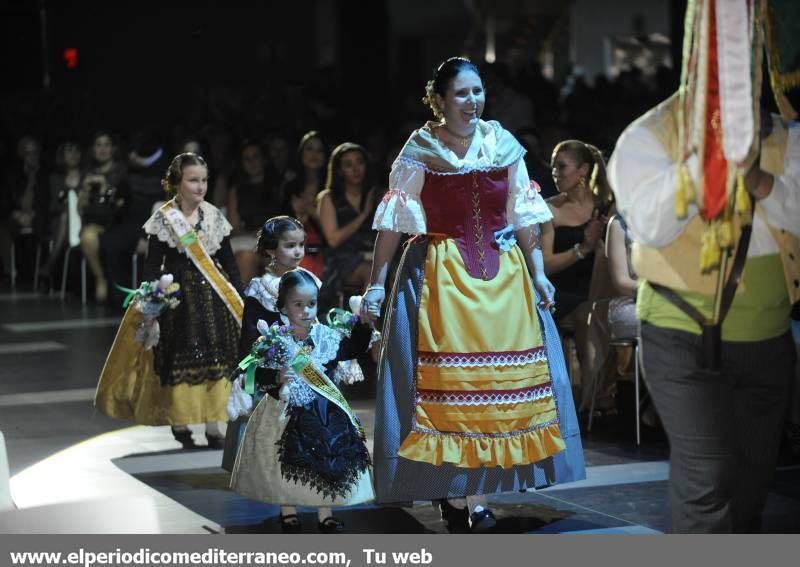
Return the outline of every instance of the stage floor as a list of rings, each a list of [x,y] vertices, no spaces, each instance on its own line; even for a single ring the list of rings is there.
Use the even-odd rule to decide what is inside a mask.
[[[229,473],[220,468],[221,451],[200,449],[185,451],[173,440],[168,427],[144,427],[102,416],[92,408],[93,389],[122,313],[97,305],[84,306],[70,297],[64,302],[46,295],[0,294],[0,430],[5,435],[11,475],[11,494],[19,509],[68,502],[146,496],[154,501],[161,533],[278,533],[278,508],[242,498],[228,490]],[[502,533],[615,533],[644,534],[670,531],[667,491],[668,447],[661,432],[647,429],[641,446],[634,445],[632,426],[619,416],[602,419],[584,440],[588,479],[582,482],[523,493],[505,493],[488,499],[499,521],[494,531]],[[407,508],[362,506],[338,510],[350,533],[445,533],[452,531],[429,502],[418,502]],[[800,466],[777,470],[764,517],[764,531],[775,533],[800,533]],[[353,403],[371,437],[374,411],[373,384],[367,383],[352,393]],[[316,516],[311,509],[301,509],[304,533],[316,533]],[[197,443],[206,443],[200,429],[194,430]]]

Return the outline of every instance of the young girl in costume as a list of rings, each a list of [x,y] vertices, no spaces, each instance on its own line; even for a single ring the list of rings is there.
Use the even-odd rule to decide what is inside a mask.
[[[306,235],[303,224],[293,217],[283,215],[270,218],[262,226],[257,235],[256,252],[266,259],[267,267],[264,274],[251,280],[244,293],[245,297],[242,329],[239,341],[239,358],[244,358],[249,352],[255,340],[260,336],[257,326],[258,320],[263,320],[270,324],[279,320],[279,314],[275,303],[277,299],[280,279],[289,270],[298,269],[306,271],[314,280],[318,288],[322,286],[322,282],[310,271],[298,266],[304,260]],[[235,456],[248,417],[242,416],[229,424],[222,466],[227,470],[232,470]],[[363,381],[363,374],[356,360],[342,362],[337,368],[338,380],[347,383]],[[264,391],[257,391],[253,393],[255,403],[264,395]],[[264,372],[260,368],[257,373]]]
[[[188,424],[205,422],[209,448],[222,448],[224,440],[217,426],[217,422],[226,420],[226,404],[230,390],[230,381],[226,379],[237,360],[236,338],[239,334],[243,307],[240,295],[241,284],[238,270],[229,242],[231,227],[219,209],[204,200],[208,179],[208,166],[202,157],[193,153],[181,153],[173,159],[162,181],[165,191],[172,197],[143,225],[149,241],[143,276],[145,282],[170,273],[181,289],[180,305],[159,315],[160,338],[152,351],[134,338],[143,316],[135,309],[128,307],[102,372],[95,400],[96,407],[109,416],[132,420],[142,425],[171,425],[174,437],[187,449],[195,446]]]
[[[321,533],[337,533],[343,531],[343,523],[332,516],[330,506],[346,506],[366,502],[374,498],[370,474],[370,459],[361,425],[339,390],[334,371],[339,361],[353,359],[367,350],[372,331],[356,317],[348,318],[348,328],[342,331],[316,321],[319,289],[315,278],[305,270],[296,269],[286,272],[280,280],[276,305],[283,325],[270,328],[264,320],[258,322],[259,334],[265,338],[278,334],[289,347],[257,350],[260,339],[254,344],[255,363],[263,369],[256,377],[256,388],[267,393],[258,404],[250,417],[232,474],[231,487],[238,494],[260,501],[281,505],[281,527],[284,532],[298,532],[301,527],[295,506],[318,506],[318,528]]]

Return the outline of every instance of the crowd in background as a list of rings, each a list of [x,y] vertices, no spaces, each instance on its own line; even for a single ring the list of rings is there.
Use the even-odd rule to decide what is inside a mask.
[[[375,209],[375,196],[385,191],[390,166],[410,131],[429,117],[418,92],[410,91],[381,116],[361,114],[331,89],[311,85],[299,97],[274,87],[248,95],[225,88],[198,89],[188,99],[184,114],[166,122],[146,122],[106,130],[106,123],[123,124],[119,116],[99,116],[89,98],[28,97],[24,102],[9,94],[0,115],[6,136],[0,145],[2,172],[0,192],[0,253],[6,282],[11,272],[10,242],[16,242],[16,266],[23,281],[32,278],[37,246],[42,243],[40,273],[55,282],[61,271],[61,257],[69,245],[69,194],[73,190],[77,198],[74,208],[80,217],[80,247],[91,274],[90,283],[95,299],[119,304],[115,285],[131,284],[131,259],[142,235],[140,228],[153,206],[164,198],[159,182],[170,157],[182,151],[196,151],[206,158],[212,171],[207,200],[224,209],[234,228],[235,250],[245,281],[260,270],[251,245],[260,222],[275,214],[291,214],[309,225],[310,260],[316,261],[321,275],[325,265],[324,256],[333,254],[341,265],[341,235],[331,225],[331,210],[345,215],[338,191],[333,190],[334,206],[322,207],[328,222],[320,224],[321,193],[328,188],[331,150],[346,141],[363,147],[365,208]],[[573,137],[595,144],[607,156],[624,125],[670,93],[670,70],[664,69],[650,79],[633,69],[611,80],[599,76],[591,86],[580,76],[571,77],[563,87],[544,78],[534,67],[514,70],[497,63],[486,67],[487,103],[484,118],[498,120],[518,137],[529,152],[526,158],[530,174],[541,185],[545,198],[557,193],[550,173],[550,152],[559,141]],[[356,211],[366,226],[373,211]],[[360,254],[362,250],[346,246],[347,253]],[[304,138],[312,129],[319,134]]]

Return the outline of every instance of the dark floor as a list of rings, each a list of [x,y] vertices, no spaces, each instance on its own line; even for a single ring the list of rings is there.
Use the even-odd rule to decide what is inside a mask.
[[[65,302],[46,294],[0,294],[0,430],[4,433],[12,475],[52,454],[94,436],[131,425],[96,413],[92,406],[93,391],[107,351],[113,339],[121,311],[97,305],[83,305],[71,294]],[[622,414],[601,418],[584,441],[589,480],[578,485],[557,487],[533,493],[502,494],[490,500],[499,520],[496,531],[511,533],[646,533],[670,531],[666,478],[668,446],[661,431],[645,427],[641,447],[635,445],[632,423],[621,404]],[[165,466],[156,463],[145,470],[135,465],[142,455],[132,455],[114,463],[143,482],[217,524],[230,533],[269,533],[278,531],[277,508],[242,498],[227,490],[228,474],[220,468],[192,468],[176,470],[168,465],[169,454],[163,454]],[[409,508],[356,507],[337,512],[353,533],[437,533],[460,530],[441,521],[430,503],[420,502]],[[778,470],[765,515],[765,530],[778,533],[800,533],[800,467]],[[349,393],[355,404],[370,421],[374,385],[372,381]],[[316,517],[310,509],[302,515],[304,532],[316,532]]]

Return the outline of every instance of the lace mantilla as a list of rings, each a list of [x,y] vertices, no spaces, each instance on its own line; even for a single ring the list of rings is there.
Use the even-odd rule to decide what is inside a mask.
[[[477,125],[471,143],[464,157],[460,157],[438,139],[435,133],[437,128],[441,127],[441,123],[429,122],[413,132],[400,153],[400,157],[409,159],[428,171],[439,174],[470,173],[477,170],[486,171],[494,169],[504,169],[516,162],[525,154],[525,150],[514,137],[495,121],[481,121]]]
[[[343,335],[339,332],[323,324],[317,324],[310,330],[310,336],[314,344],[314,348],[311,354],[311,359],[321,368],[334,359],[338,353],[339,348]]]
[[[222,240],[230,234],[232,227],[220,210],[213,205],[204,201],[200,205],[203,215],[201,229],[198,234],[201,243],[208,254],[212,255],[220,249]],[[143,227],[147,234],[156,236],[159,240],[166,243],[171,247],[182,253],[184,249],[177,240],[163,212],[159,208],[146,222]]]

